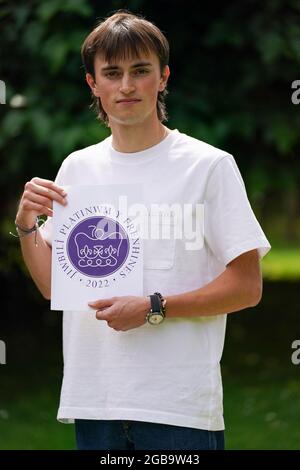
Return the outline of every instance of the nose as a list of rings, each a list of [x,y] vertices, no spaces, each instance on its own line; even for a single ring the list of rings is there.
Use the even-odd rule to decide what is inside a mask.
[[[122,79],[120,87],[120,92],[127,94],[132,93],[135,89],[134,81],[132,77],[129,76],[131,75],[125,74],[124,74],[122,78]]]

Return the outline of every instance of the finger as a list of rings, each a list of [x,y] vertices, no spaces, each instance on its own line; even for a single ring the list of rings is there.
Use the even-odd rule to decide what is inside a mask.
[[[53,209],[53,201],[50,199],[46,197],[41,196],[38,194],[27,191],[25,191],[24,194],[24,200],[27,200],[33,203],[37,204],[41,206],[48,207],[49,209]],[[65,198],[62,198],[62,201],[58,202],[64,205],[68,204],[67,203]]]
[[[106,320],[107,322],[107,319],[104,312],[101,310],[97,310],[96,313],[96,319],[99,320]]]
[[[41,198],[43,198],[43,202],[44,204],[48,201],[50,200],[51,202],[54,200],[59,203],[63,204],[66,203],[66,193],[59,192],[53,189],[40,186],[37,185],[33,183],[28,183],[25,190],[24,195],[24,197],[28,197],[33,196]]]
[[[107,324],[108,326],[116,331],[121,331],[122,329],[116,325],[116,322],[112,321],[107,321]]]
[[[52,203],[53,199],[59,203],[64,204],[66,200],[65,195],[66,197],[66,192],[61,188],[57,187],[52,181],[48,182],[46,186],[41,185],[36,182],[36,178],[25,184],[24,197],[36,197],[43,198],[43,200],[35,201],[36,202],[40,202],[46,204],[49,199]],[[47,181],[46,179],[41,181]]]
[[[52,217],[53,213],[52,209],[41,204],[39,204],[29,200],[24,200],[22,205],[24,210],[29,211],[35,211],[39,214],[41,215],[43,214]]]
[[[109,307],[113,305],[116,299],[114,298],[110,298],[106,299],[101,299],[87,303],[92,308],[101,310],[102,309]]]
[[[64,197],[66,194],[66,193],[65,189],[55,184],[56,183],[50,180],[44,179],[38,177],[34,177],[31,181],[33,183],[40,186],[44,186],[46,188],[50,189],[59,193],[63,195]]]
[[[111,308],[107,308],[103,310],[100,309],[96,311],[96,318],[99,320],[106,320],[108,323],[108,325],[110,320],[111,322],[111,316],[112,310]]]

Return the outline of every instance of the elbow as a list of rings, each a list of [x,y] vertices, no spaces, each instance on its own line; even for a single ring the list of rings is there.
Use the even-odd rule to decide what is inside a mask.
[[[48,290],[44,290],[42,293],[43,297],[47,300],[51,300],[51,289],[46,289]]]
[[[253,307],[254,307],[258,305],[260,302],[262,298],[262,294],[263,290],[262,288],[262,284],[261,281],[258,285],[254,286],[252,286],[252,290],[251,295],[249,301],[250,305],[248,306]]]
[[[51,299],[51,294],[48,292],[43,291],[43,293],[41,290],[41,293],[44,299],[49,300]]]
[[[51,300],[51,281],[50,283],[46,283],[41,286],[40,287],[40,291],[43,296],[46,300]]]
[[[49,300],[51,299],[51,289],[39,288],[39,290],[42,295],[44,299]]]

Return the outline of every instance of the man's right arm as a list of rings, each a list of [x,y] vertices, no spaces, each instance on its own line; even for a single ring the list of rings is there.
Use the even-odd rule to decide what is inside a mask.
[[[51,181],[39,178],[33,178],[30,182],[26,183],[24,191],[21,198],[16,218],[16,222],[21,228],[28,229],[33,227],[38,216],[41,215],[53,216],[53,199],[64,205],[66,204],[66,194],[64,190]],[[46,299],[50,299],[51,295],[51,257],[52,249],[43,238],[39,230],[27,234],[20,232],[20,240],[23,258],[33,280],[40,291]]]

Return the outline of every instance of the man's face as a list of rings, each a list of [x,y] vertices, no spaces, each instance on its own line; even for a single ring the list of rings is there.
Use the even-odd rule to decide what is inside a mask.
[[[90,74],[86,75],[87,82],[91,88],[94,95],[100,98],[102,106],[108,116],[110,125],[117,123],[127,125],[132,125],[143,123],[146,119],[151,118],[157,119],[157,112],[156,107],[158,92],[163,91],[166,85],[169,74],[169,68],[167,65],[161,77],[159,61],[156,54],[152,53],[148,55],[141,54],[139,58],[127,59],[110,63],[105,62],[101,57],[96,56],[94,65],[95,69],[95,81]]]

